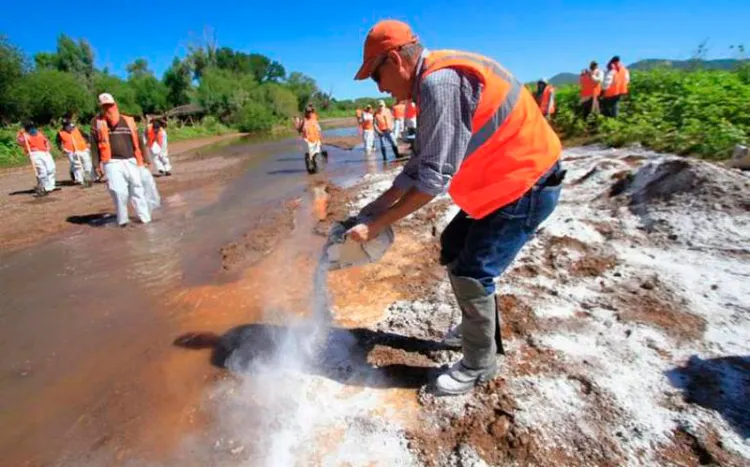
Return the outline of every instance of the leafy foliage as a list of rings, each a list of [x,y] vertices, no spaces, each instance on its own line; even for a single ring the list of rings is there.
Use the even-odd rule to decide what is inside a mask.
[[[710,159],[721,159],[729,156],[735,144],[746,143],[750,138],[750,84],[740,69],[733,71],[653,69],[645,72],[633,71],[631,76],[630,95],[621,103],[621,113],[618,119],[609,119],[599,116],[591,116],[589,122],[583,122],[579,116],[578,86],[570,86],[557,91],[558,110],[554,124],[564,137],[588,136],[606,144],[617,146],[632,142],[639,142],[656,150],[674,152],[680,154],[693,154]]]

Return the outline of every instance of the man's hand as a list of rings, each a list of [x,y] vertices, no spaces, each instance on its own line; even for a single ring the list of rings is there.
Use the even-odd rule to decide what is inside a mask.
[[[359,243],[364,243],[377,237],[377,236],[384,228],[384,226],[380,226],[377,224],[366,224],[362,223],[355,226],[348,231],[347,231],[346,235],[351,237],[355,241]]]

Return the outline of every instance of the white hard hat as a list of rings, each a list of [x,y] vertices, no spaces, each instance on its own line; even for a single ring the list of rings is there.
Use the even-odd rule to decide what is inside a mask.
[[[108,93],[103,93],[98,96],[99,104],[102,105],[111,104],[115,104],[115,101],[112,95]]]

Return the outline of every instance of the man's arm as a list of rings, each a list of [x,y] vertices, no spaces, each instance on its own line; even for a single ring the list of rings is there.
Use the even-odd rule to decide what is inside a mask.
[[[420,87],[420,130],[417,135],[418,154],[413,156],[396,179],[393,187],[375,202],[381,207],[385,206],[396,197],[398,198],[367,223],[356,226],[350,231],[356,241],[366,241],[376,236],[382,229],[419,209],[435,197],[445,191],[464,158],[472,133],[472,117],[480,96],[480,87],[477,81],[459,74],[456,70],[447,69],[433,73],[427,77]]]

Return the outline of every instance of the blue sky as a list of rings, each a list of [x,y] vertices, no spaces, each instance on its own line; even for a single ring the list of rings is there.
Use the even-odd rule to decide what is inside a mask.
[[[551,1],[521,2],[474,0],[466,3],[453,0],[378,2],[279,1],[262,4],[255,2],[199,2],[194,0],[150,2],[136,1],[105,4],[89,0],[70,2],[38,0],[30,10],[25,2],[9,2],[0,18],[0,30],[29,55],[44,50],[53,51],[57,36],[63,32],[75,38],[87,38],[96,51],[97,67],[109,66],[113,72],[124,75],[125,66],[138,57],[146,57],[159,77],[175,55],[182,56],[191,37],[200,37],[205,26],[212,26],[219,44],[248,52],[260,52],[282,62],[288,71],[301,71],[314,77],[324,90],[331,90],[338,99],[379,93],[371,81],[355,83],[352,78],[361,60],[362,44],[368,28],[380,18],[398,18],[410,23],[425,45],[431,49],[450,48],[482,53],[497,60],[525,82],[564,71],[577,72],[593,59],[603,62],[618,53],[626,63],[646,58],[688,58],[703,39],[709,38],[709,58],[730,57],[729,44],[744,44],[750,48],[750,7],[742,6],[747,0],[660,0]]]

